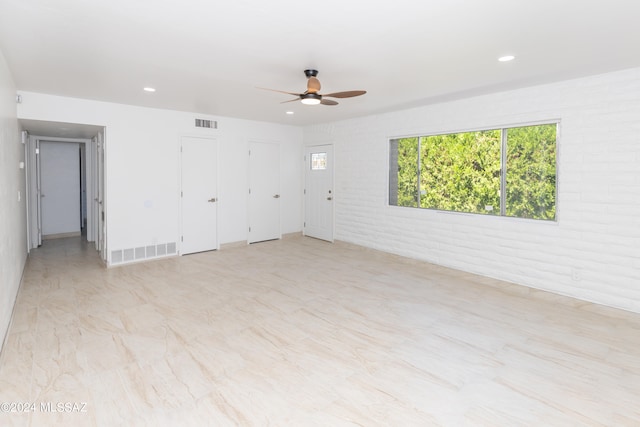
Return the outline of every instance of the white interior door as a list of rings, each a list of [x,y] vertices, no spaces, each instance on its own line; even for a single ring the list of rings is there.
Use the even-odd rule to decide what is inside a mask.
[[[42,232],[44,237],[59,235],[80,235],[80,228],[81,224],[79,144],[66,142],[41,142],[40,147]]]
[[[249,147],[249,235],[248,242],[251,243],[281,238],[280,219],[280,148],[278,144],[268,143],[250,142]]]
[[[86,185],[85,189],[86,193],[86,238],[88,242],[94,242],[94,232],[95,228],[94,221],[94,200],[95,195],[93,182],[95,177],[95,169],[94,171],[95,161],[93,155],[95,148],[96,137],[94,137],[85,143],[85,155],[84,159],[86,167]]]
[[[28,201],[29,231],[29,249],[36,248],[42,244],[41,204],[41,190],[40,167],[40,141],[32,136],[30,136],[28,142],[27,172],[28,180]]]
[[[96,135],[91,141],[90,161],[91,167],[91,179],[89,185],[91,192],[91,196],[88,201],[91,209],[90,222],[87,232],[89,240],[93,242],[96,250],[99,249],[99,212],[98,199],[99,195],[98,188],[98,170],[99,172],[98,163],[98,138]]]
[[[333,242],[334,236],[334,202],[333,179],[333,145],[322,145],[305,147],[305,208],[304,235]]]
[[[96,183],[97,184],[95,202],[95,214],[97,230],[96,248],[101,254],[102,259],[106,261],[107,257],[106,242],[106,226],[105,213],[106,209],[105,196],[105,155],[106,133],[106,128],[104,128],[98,133],[96,149],[97,153],[96,160],[97,160],[96,169],[97,178]]]
[[[42,190],[41,167],[41,163],[40,142],[38,139],[36,142],[36,170],[37,202],[36,206],[37,212],[37,219],[38,241],[38,246],[42,245]]]
[[[213,139],[190,137],[183,137],[181,149],[182,240],[180,255],[217,249],[217,142]]]

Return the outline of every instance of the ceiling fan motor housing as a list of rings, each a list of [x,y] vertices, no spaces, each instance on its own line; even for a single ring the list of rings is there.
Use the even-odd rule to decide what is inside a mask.
[[[316,77],[318,75],[318,71],[316,70],[310,69],[306,69],[308,70],[304,70],[305,76],[308,78],[312,77]]]
[[[302,99],[314,99],[321,100],[322,98],[322,96],[316,93],[307,93],[305,94],[301,94],[300,97]]]

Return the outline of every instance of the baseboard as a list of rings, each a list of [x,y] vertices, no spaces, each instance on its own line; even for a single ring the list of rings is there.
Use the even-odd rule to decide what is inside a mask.
[[[282,235],[282,239],[287,239],[301,237],[303,236],[302,231],[298,232],[296,232],[284,234]]]
[[[76,232],[61,233],[55,234],[43,235],[42,238],[44,240],[48,240],[62,238],[74,237],[81,236],[81,230]]]
[[[220,250],[227,249],[241,247],[249,245],[248,244],[246,240],[242,241],[240,241],[225,243],[220,245]]]
[[[0,366],[3,366],[5,351],[6,344],[8,340],[10,331],[13,323],[17,301],[19,295],[21,291],[23,284],[24,275],[29,258],[29,254],[28,252],[23,265],[20,280],[18,286],[12,306],[8,325],[6,330],[3,336],[2,341],[0,344]]]

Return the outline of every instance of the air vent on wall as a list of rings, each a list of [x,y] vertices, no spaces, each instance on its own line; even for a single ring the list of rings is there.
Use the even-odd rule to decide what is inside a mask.
[[[139,247],[135,248],[130,248],[111,251],[111,265],[124,264],[147,259],[151,259],[175,255],[177,254],[177,244],[174,242]]]
[[[201,119],[196,118],[195,121],[195,126],[197,127],[204,128],[217,129],[217,121]]]

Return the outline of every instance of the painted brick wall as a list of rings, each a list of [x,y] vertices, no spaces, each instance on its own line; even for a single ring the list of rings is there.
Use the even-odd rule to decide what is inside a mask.
[[[640,312],[640,68],[438,104],[407,110],[315,126],[305,128],[305,145],[333,142],[335,149],[335,235],[336,239],[439,264],[450,267],[607,305]],[[560,119],[558,150],[558,222],[549,222],[453,213],[388,206],[388,141],[390,137],[430,133],[462,131],[556,119]]]

